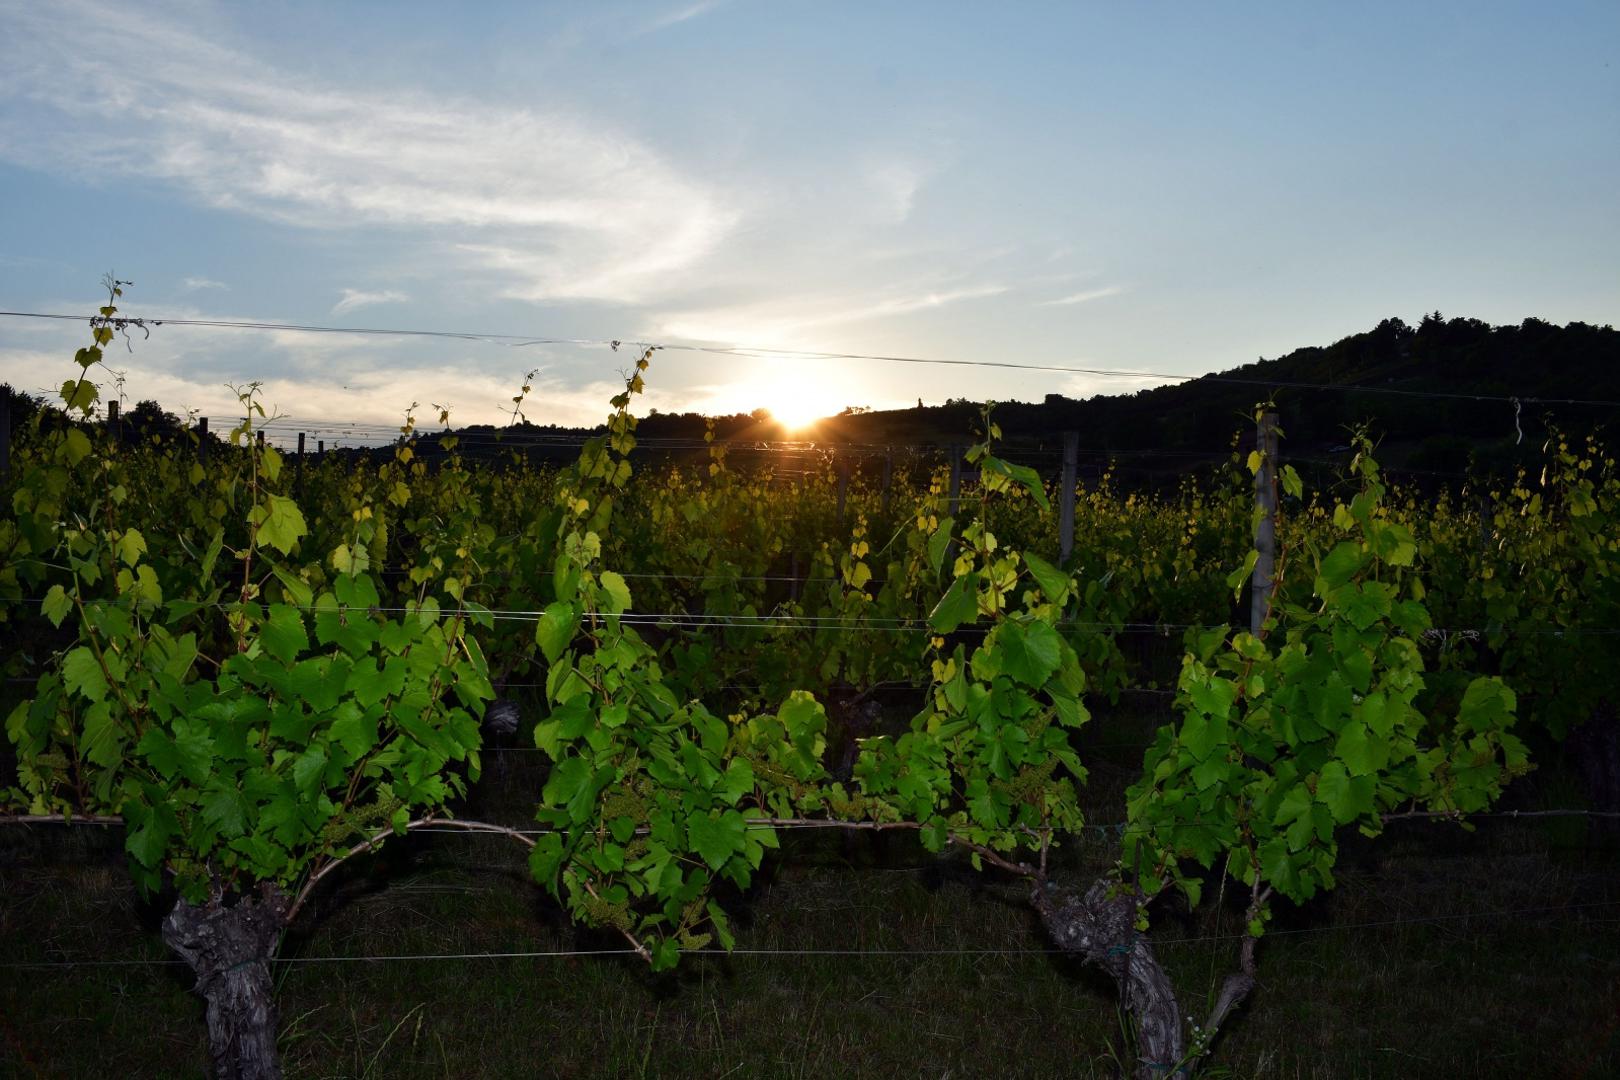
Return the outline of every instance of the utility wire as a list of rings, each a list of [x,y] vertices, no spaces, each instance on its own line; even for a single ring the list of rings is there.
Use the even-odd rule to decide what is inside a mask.
[[[1492,395],[1415,390],[1347,384],[1241,378],[1211,374],[1199,376],[1063,365],[1024,364],[1005,361],[971,360],[782,349],[762,346],[639,342],[624,340],[568,338],[487,333],[381,328],[336,327],[239,320],[117,318],[113,323],[140,327],[177,326],[312,333],[449,339],[483,342],[517,348],[541,345],[603,346],[690,352],[743,357],[818,360],[859,360],[895,363],[990,368],[1180,382],[1205,382],[1257,387],[1368,393],[1417,398],[1500,402],[1506,404],[1554,404],[1620,408],[1620,401]],[[0,311],[0,317],[9,317],[91,322],[102,317],[52,313]]]

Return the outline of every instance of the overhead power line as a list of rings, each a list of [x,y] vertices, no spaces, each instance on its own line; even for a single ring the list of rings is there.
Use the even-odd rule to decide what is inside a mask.
[[[494,333],[385,328],[338,327],[243,320],[117,318],[114,324],[143,328],[167,326],[444,339],[481,342],[516,348],[547,345],[626,347],[746,357],[815,360],[858,360],[894,363],[987,368],[1163,381],[1171,383],[1200,382],[1277,389],[1353,392],[1426,399],[1441,399],[1522,404],[1563,405],[1620,408],[1620,401],[1416,390],[1351,384],[1245,378],[1213,374],[1189,375],[1052,364],[1026,364],[1007,361],[955,359],[790,349],[736,344],[701,344],[553,337]],[[0,317],[7,317],[89,322],[103,317],[55,313],[0,311]]]

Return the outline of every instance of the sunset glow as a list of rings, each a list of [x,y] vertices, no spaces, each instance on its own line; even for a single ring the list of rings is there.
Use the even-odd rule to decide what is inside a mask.
[[[855,399],[839,379],[827,377],[828,373],[806,370],[799,361],[783,360],[762,363],[745,379],[726,388],[718,395],[733,411],[748,412],[763,407],[788,431],[800,430],[853,404],[869,404]]]

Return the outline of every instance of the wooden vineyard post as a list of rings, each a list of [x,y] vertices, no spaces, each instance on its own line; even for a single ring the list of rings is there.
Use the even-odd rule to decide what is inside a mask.
[[[317,439],[317,456],[324,457],[324,439]]]
[[[107,420],[109,432],[115,445],[120,444],[120,402],[116,399],[110,399],[107,403]]]
[[[198,461],[206,465],[209,455],[208,434],[209,421],[207,417],[200,417],[197,422],[196,430],[198,438]]]
[[[882,511],[886,516],[889,511],[891,503],[891,494],[893,467],[893,454],[892,449],[886,449],[884,459],[882,475]]]
[[[789,479],[789,488],[797,505],[796,509],[801,511],[805,493],[808,487],[808,476],[809,468],[807,456],[799,456],[797,460],[801,467],[796,479]],[[801,590],[799,553],[795,543],[790,541],[789,590],[789,600],[796,603],[799,599]]]
[[[295,482],[298,492],[302,494],[306,436],[304,432],[299,432],[297,438],[297,446],[295,472]]]
[[[1073,550],[1078,456],[1078,432],[1065,432],[1059,493],[1060,513],[1060,566],[1066,566]]]
[[[961,473],[961,467],[963,452],[961,447],[953,444],[949,448],[948,452],[950,457],[950,472],[948,502],[949,513],[954,517],[958,512],[958,506],[960,499]]]
[[[954,518],[958,513],[960,499],[962,448],[954,444],[949,447],[950,465],[950,472],[948,494],[948,513]],[[946,546],[945,566],[953,566],[956,558],[957,546],[954,540]]]
[[[265,444],[265,434],[263,429],[259,429],[256,434],[256,439],[258,447],[262,449]]]
[[[8,394],[0,403],[0,475],[6,474],[9,470],[10,430],[10,395]]]
[[[837,476],[837,515],[841,528],[845,520],[845,514],[851,467],[849,458],[846,453],[838,453],[835,457]]]
[[[1257,557],[1252,576],[1250,626],[1251,633],[1259,636],[1267,613],[1274,579],[1277,508],[1277,413],[1267,410],[1260,413],[1258,418],[1256,449],[1260,455],[1260,467],[1255,476],[1255,489],[1258,517],[1255,529],[1255,548]]]

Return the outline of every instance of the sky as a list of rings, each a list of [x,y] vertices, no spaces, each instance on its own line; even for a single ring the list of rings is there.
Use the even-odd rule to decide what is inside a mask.
[[[1198,375],[1435,311],[1499,322],[1620,323],[1620,3],[1170,4],[799,3],[732,0],[574,4],[0,1],[0,310],[91,314],[105,272],[133,282],[122,302],[127,315],[734,346],[748,353],[658,352],[641,410],[833,412],[843,407],[1132,392],[1154,379],[786,356],[772,350],[894,355]],[[411,402],[449,405],[454,423],[502,422],[527,371],[537,371],[523,413],[536,423],[597,423],[633,357],[606,347],[170,327],[108,351],[126,399],[223,418],[237,413],[230,386],[253,382],[288,421],[397,421]],[[62,382],[88,332],[81,324],[0,317],[0,379],[31,392]]]

